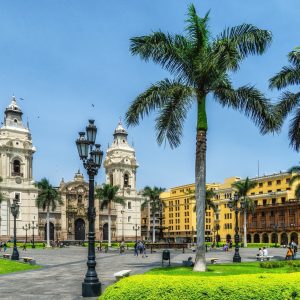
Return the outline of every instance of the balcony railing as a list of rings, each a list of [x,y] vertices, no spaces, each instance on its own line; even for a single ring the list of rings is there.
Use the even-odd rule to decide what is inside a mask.
[[[23,173],[17,172],[13,172],[11,173],[12,177],[17,176],[23,177]]]

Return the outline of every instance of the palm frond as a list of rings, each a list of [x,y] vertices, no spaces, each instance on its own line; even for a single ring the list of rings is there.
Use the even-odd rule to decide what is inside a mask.
[[[188,34],[190,40],[191,40],[194,47],[197,52],[201,49],[206,47],[208,42],[209,36],[209,32],[207,26],[207,25],[209,18],[209,13],[208,11],[204,17],[205,18],[200,18],[197,14],[195,6],[191,4],[188,9],[188,17],[186,21],[187,25],[185,29]]]
[[[295,182],[300,183],[300,174],[296,174],[298,175],[293,175],[290,180],[289,185],[292,186]]]
[[[136,37],[131,38],[130,50],[133,55],[139,55],[141,59],[147,61],[151,59],[156,63],[160,64],[164,68],[172,73],[177,74],[184,73],[187,67],[187,64],[185,55],[189,50],[190,45],[184,36],[178,35],[173,36],[167,33],[168,34],[158,31],[146,36]]]
[[[288,54],[288,58],[289,62],[295,66],[300,67],[300,47],[296,47],[295,49]]]
[[[289,168],[287,172],[290,173],[300,173],[300,166],[293,166]]]
[[[259,127],[262,134],[269,132],[279,131],[281,125],[281,121],[276,116],[270,102],[262,93],[252,86],[243,86],[235,90],[230,86],[221,86],[215,89],[214,94],[216,100],[223,106],[227,106],[244,113],[248,117],[253,121],[255,125]]]
[[[276,110],[277,114],[282,120],[283,121],[291,111],[293,111],[300,103],[300,93],[298,93],[284,92],[280,98],[279,102],[275,105],[274,109]]]
[[[126,114],[126,122],[128,126],[135,126],[139,124],[139,119],[143,119],[144,115],[149,115],[151,111],[162,108],[170,99],[174,93],[175,93],[180,89],[181,83],[177,81],[172,81],[168,79],[163,79],[165,80],[160,81],[155,84],[151,85],[148,89],[137,97],[131,104]]]
[[[281,71],[274,76],[269,80],[269,86],[271,89],[276,88],[280,90],[280,89],[284,88],[289,85],[295,85],[300,83],[300,69],[298,65],[298,67],[288,66],[284,66]]]
[[[296,186],[298,187],[295,188],[295,195],[296,199],[298,199],[299,201],[300,197],[300,184]]]
[[[300,147],[300,107],[296,109],[294,116],[290,122],[289,128],[289,132],[288,134],[290,142],[290,146],[297,151],[299,151]]]
[[[173,82],[169,89],[169,96],[170,98],[168,102],[164,104],[159,113],[159,115],[156,119],[156,123],[157,141],[160,146],[165,139],[169,142],[171,149],[176,147],[180,144],[181,136],[182,138],[183,123],[186,119],[187,113],[191,106],[193,100],[193,90],[187,86],[183,85],[179,82]]]
[[[250,55],[259,55],[263,54],[272,41],[272,35],[270,31],[260,29],[255,26],[251,24],[244,24],[230,28],[226,28],[217,38],[216,41],[223,40],[227,40],[230,44],[235,46],[239,54],[239,58],[242,59]]]

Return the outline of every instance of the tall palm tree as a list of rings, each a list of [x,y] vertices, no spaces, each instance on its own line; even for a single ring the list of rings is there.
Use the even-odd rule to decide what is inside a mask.
[[[286,91],[281,94],[280,100],[275,107],[281,115],[282,122],[290,113],[294,113],[294,115],[290,122],[289,127],[289,134],[288,132],[291,147],[299,152],[300,146],[300,92],[292,92]],[[288,60],[290,65],[282,68],[281,71],[269,80],[269,85],[271,89],[277,88],[275,89],[282,90],[288,86],[299,85],[300,83],[300,46],[291,51],[288,55]]]
[[[142,208],[146,208],[144,207],[149,206],[152,214],[152,221],[153,225],[152,232],[152,241],[154,244],[155,240],[155,232],[156,216],[155,218],[156,213],[160,211],[163,205],[164,207],[165,203],[160,199],[160,194],[165,191],[165,188],[158,187],[154,186],[153,188],[146,186],[143,191],[142,195],[146,198],[144,202],[141,204]]]
[[[215,196],[216,195],[213,189],[212,188],[208,190],[206,190],[205,206],[205,210],[206,210],[210,207],[212,208],[215,213],[217,211],[217,207],[214,201],[213,200],[213,199]],[[196,211],[196,206],[195,204],[193,211],[194,210],[195,213]]]
[[[293,174],[289,182],[290,187],[291,186],[295,183],[297,183],[296,187],[295,188],[295,194],[294,194],[296,199],[299,200],[300,200],[300,166],[293,166],[287,171],[292,174]]]
[[[241,112],[252,119],[254,123],[260,127],[262,134],[276,127],[276,120],[270,112],[271,103],[255,87],[248,85],[235,89],[230,79],[230,73],[237,71],[243,59],[249,55],[262,54],[270,44],[272,39],[269,31],[260,29],[250,24],[244,24],[231,28],[227,28],[213,39],[208,26],[209,12],[202,18],[197,15],[194,5],[190,5],[188,11],[187,26],[185,30],[186,35],[165,33],[158,31],[145,36],[131,38],[131,53],[146,61],[151,60],[159,64],[174,76],[174,80],[166,79],[162,80],[152,85],[132,102],[126,114],[127,125],[138,125],[140,120],[154,110],[159,111],[156,121],[157,140],[160,145],[166,139],[172,148],[176,147],[180,144],[183,131],[183,124],[188,112],[194,102],[197,107],[196,144],[195,175],[197,215],[197,247],[194,271],[206,271],[204,226],[205,218],[205,211],[206,157],[206,137],[207,131],[206,102],[213,99],[223,107],[232,108]]]
[[[96,194],[96,198],[100,200],[100,208],[102,209],[107,208],[108,210],[108,246],[111,246],[111,215],[112,203],[117,203],[122,205],[125,206],[125,202],[124,198],[117,196],[118,190],[119,190],[119,186],[115,186],[110,184],[103,184],[102,188],[97,188],[95,192]]]
[[[244,247],[247,247],[247,213],[250,212],[254,212],[255,206],[255,205],[254,201],[250,198],[248,196],[249,191],[257,186],[257,182],[256,181],[252,181],[247,177],[245,180],[239,181],[232,184],[232,186],[237,192],[239,200],[244,202],[244,210],[243,208],[244,220],[243,228],[244,234],[243,233],[244,243]]]
[[[40,181],[35,183],[35,185],[38,189],[38,195],[36,199],[36,205],[38,208],[42,208],[47,213],[46,217],[47,227],[47,247],[50,247],[50,210],[53,211],[56,209],[57,205],[61,205],[64,203],[63,202],[59,193],[57,189],[54,188],[46,178],[42,178]]]

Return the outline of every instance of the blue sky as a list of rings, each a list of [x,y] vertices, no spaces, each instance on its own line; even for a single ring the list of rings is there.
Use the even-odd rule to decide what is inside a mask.
[[[74,142],[79,131],[84,128],[89,118],[94,118],[99,130],[98,141],[106,149],[120,116],[124,115],[131,101],[152,83],[169,76],[160,66],[143,62],[137,57],[132,57],[129,51],[129,39],[134,36],[144,35],[159,29],[173,33],[182,33],[188,5],[191,1],[157,0],[104,1],[94,0],[50,0],[1,1],[0,12],[0,112],[9,104],[12,93],[26,100],[18,102],[24,111],[24,117],[29,119],[34,145],[38,148],[34,158],[34,176],[36,180],[46,176],[55,186],[61,179],[70,180],[78,168],[83,170]],[[207,182],[221,182],[228,176],[257,176],[257,161],[260,160],[260,175],[285,170],[299,161],[299,155],[289,147],[286,121],[280,135],[261,136],[258,130],[248,119],[236,112],[222,108],[210,98],[208,105],[208,129]],[[251,83],[275,100],[279,93],[268,91],[268,79],[287,63],[286,54],[299,44],[300,12],[299,0],[252,1],[224,0],[194,1],[199,14],[203,15],[210,9],[210,29],[214,36],[226,27],[248,22],[273,32],[273,44],[263,56],[248,58],[241,66],[240,71],[233,76],[234,86]],[[130,142],[134,142],[139,167],[137,181],[138,188],[148,185],[156,185],[168,188],[174,186],[194,182],[195,133],[196,115],[192,109],[185,124],[182,145],[174,150],[157,146],[154,129],[155,114],[141,122],[140,126],[128,129]],[[102,167],[96,182],[104,182],[104,173]]]

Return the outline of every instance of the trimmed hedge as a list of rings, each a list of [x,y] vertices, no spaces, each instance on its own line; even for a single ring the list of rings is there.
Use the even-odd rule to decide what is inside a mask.
[[[190,276],[181,276],[147,275],[137,275],[126,278],[107,288],[104,293],[99,299],[102,300],[139,300],[158,300],[156,299],[169,300],[181,299],[188,300],[199,300],[204,299],[225,300],[223,299],[234,300],[249,299],[253,300],[300,299],[300,273],[291,273],[289,274],[257,274],[233,276],[206,277]]]

